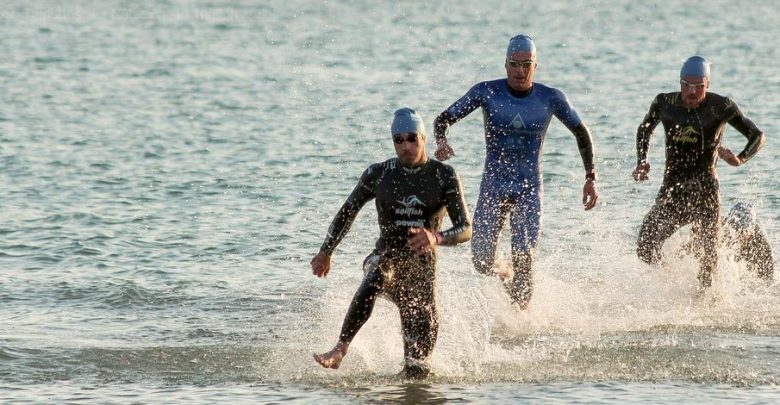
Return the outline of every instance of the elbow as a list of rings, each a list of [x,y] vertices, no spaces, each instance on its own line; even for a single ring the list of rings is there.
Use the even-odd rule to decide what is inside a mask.
[[[759,132],[758,138],[757,147],[756,146],[757,151],[763,148],[766,142],[766,137],[764,133],[763,132]]]
[[[464,230],[461,242],[466,242],[472,239],[472,228],[470,224],[468,224]]]

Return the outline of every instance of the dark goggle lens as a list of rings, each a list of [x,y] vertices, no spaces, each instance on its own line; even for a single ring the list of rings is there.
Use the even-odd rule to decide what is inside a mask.
[[[418,138],[417,134],[412,134],[407,137],[399,136],[394,136],[393,139],[394,143],[399,144],[406,142],[412,143],[416,143]]]

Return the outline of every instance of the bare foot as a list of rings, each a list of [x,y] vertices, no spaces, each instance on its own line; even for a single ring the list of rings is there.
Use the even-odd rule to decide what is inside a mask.
[[[343,344],[340,341],[333,349],[328,352],[321,354],[314,354],[313,356],[315,361],[325,368],[338,369],[343,358],[346,354],[347,345]]]

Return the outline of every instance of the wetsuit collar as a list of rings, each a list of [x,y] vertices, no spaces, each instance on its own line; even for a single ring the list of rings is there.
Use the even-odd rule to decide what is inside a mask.
[[[407,173],[416,173],[420,171],[430,160],[426,155],[424,162],[416,166],[410,167],[405,166],[399,163],[400,167]]]
[[[507,81],[506,86],[506,87],[508,91],[511,96],[519,98],[523,98],[528,96],[532,93],[534,86],[533,82],[529,89],[522,91],[518,91],[510,87]]]

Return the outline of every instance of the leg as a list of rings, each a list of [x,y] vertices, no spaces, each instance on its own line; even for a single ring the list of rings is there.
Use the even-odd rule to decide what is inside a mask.
[[[661,256],[661,249],[664,242],[683,225],[676,221],[668,204],[657,201],[645,217],[639,230],[637,253],[639,258],[646,263],[653,265],[659,263]]]
[[[718,198],[716,190],[714,199],[710,196],[703,196],[700,200],[700,206],[692,223],[692,232],[697,249],[701,253],[698,257],[700,265],[697,277],[702,288],[707,288],[711,286],[712,278],[712,274],[717,268],[718,255],[717,248],[717,241],[719,240],[720,222],[719,214],[720,210]]]
[[[479,197],[475,213],[473,224],[473,231],[471,243],[473,264],[477,272],[486,275],[492,275],[495,258],[496,249],[501,230],[506,219],[506,211],[505,206],[497,196],[482,191]]]
[[[513,278],[507,286],[507,291],[512,301],[519,305],[520,309],[526,309],[531,298],[533,290],[533,275],[532,271],[533,253],[537,245],[541,227],[541,193],[535,188],[524,191],[514,202],[510,216],[510,220],[512,235],[512,261],[514,273]]]
[[[514,277],[507,286],[507,291],[513,303],[517,303],[520,309],[526,309],[530,301],[533,291],[533,279],[532,266],[533,258],[531,253],[520,252],[516,253],[513,252],[512,259],[514,271]]]
[[[381,259],[375,260],[377,256],[373,254],[366,258],[365,263],[373,263],[374,267],[369,269],[361,285],[354,296],[346,315],[343,323],[338,343],[328,352],[319,355],[315,354],[314,358],[322,367],[337,369],[346,353],[350,343],[359,330],[369,318],[373,310],[376,298],[382,291],[385,283],[385,278]]]
[[[434,265],[433,261],[419,263],[409,270],[410,277],[398,278],[398,288],[394,298],[399,308],[404,345],[404,375],[410,379],[423,379],[429,374],[430,368],[426,361],[430,355],[436,342],[438,331],[438,321],[434,291]]]
[[[404,371],[407,379],[421,379],[427,377],[430,371],[429,365],[425,362],[431,353],[436,343],[438,332],[438,321],[435,303],[431,294],[426,294],[431,298],[418,297],[412,300],[407,300],[399,306],[403,331],[405,364]]]

